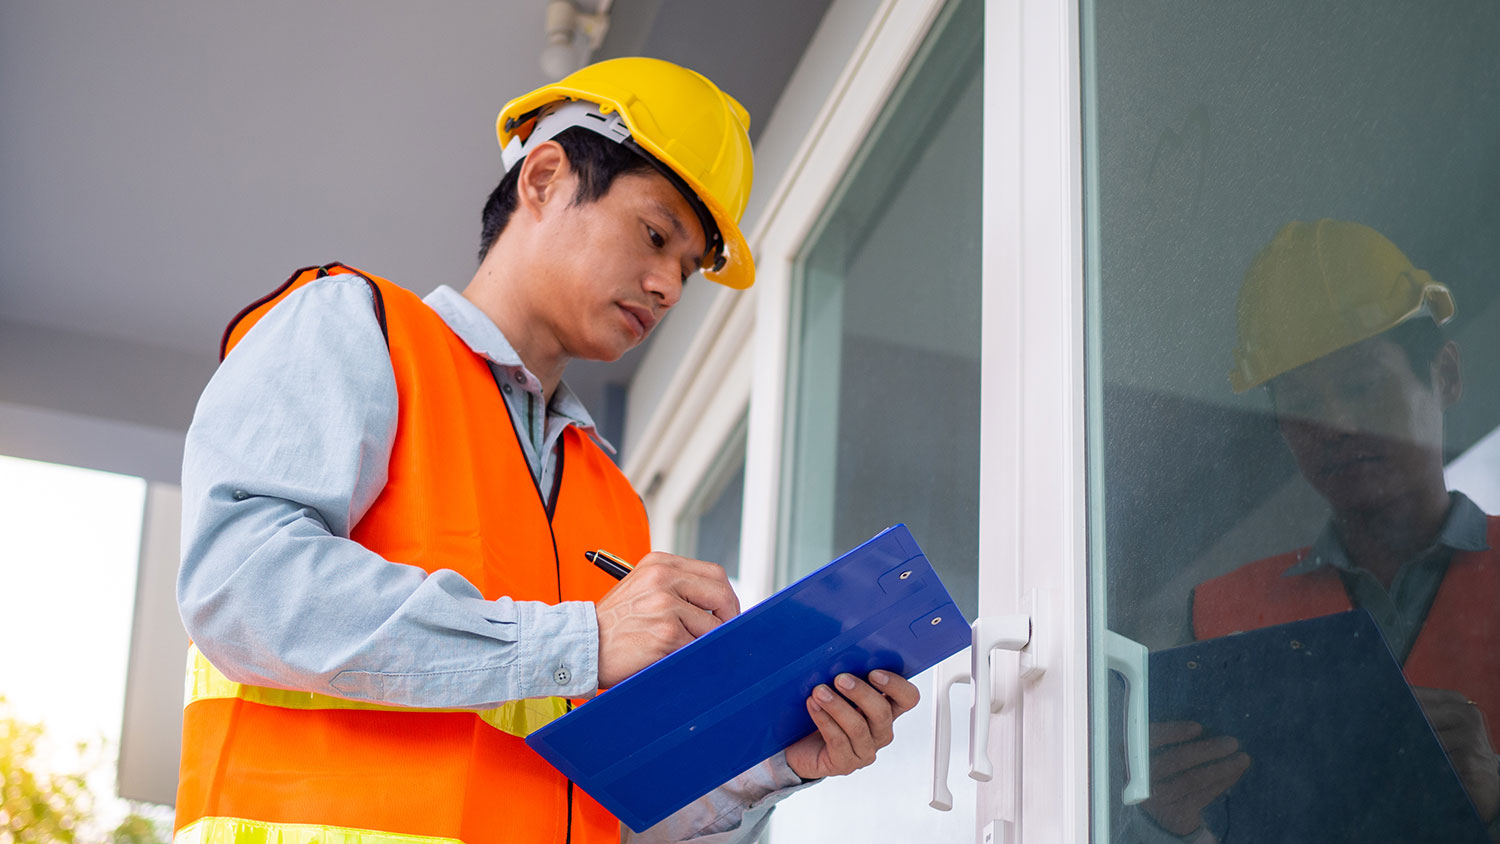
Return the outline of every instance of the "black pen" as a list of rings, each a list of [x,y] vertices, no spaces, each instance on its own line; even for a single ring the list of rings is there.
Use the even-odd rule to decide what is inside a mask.
[[[585,552],[585,556],[588,561],[618,580],[623,578],[633,570],[633,566],[617,556],[607,551],[600,549],[600,550]]]

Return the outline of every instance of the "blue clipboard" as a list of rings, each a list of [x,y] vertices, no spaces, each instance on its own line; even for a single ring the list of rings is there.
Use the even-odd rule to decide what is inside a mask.
[[[815,730],[804,704],[814,687],[846,671],[861,677],[878,668],[911,677],[970,645],[970,627],[905,526],[896,525],[527,737],[527,744],[637,833],[644,830]]]
[[[1205,810],[1205,823],[1223,844],[1246,842],[1400,844],[1429,841],[1450,844],[1486,844],[1488,835],[1395,659],[1368,612],[1356,610],[1188,644],[1150,655],[1150,720],[1191,720],[1204,724],[1204,735],[1233,735],[1252,760],[1249,770],[1225,795]]]

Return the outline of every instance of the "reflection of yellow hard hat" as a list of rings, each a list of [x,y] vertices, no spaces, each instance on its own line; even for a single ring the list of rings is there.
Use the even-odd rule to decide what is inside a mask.
[[[589,65],[560,80],[509,102],[497,117],[497,134],[509,167],[544,137],[532,138],[540,119],[549,117],[559,104],[575,101],[597,105],[597,112],[589,117],[574,115],[565,119],[566,125],[583,126],[620,142],[639,147],[666,168],[662,171],[695,207],[710,242],[703,265],[706,278],[736,289],[750,288],[755,276],[753,259],[739,226],[753,180],[753,159],[748,131],[750,116],[743,106],[702,75],[669,62],[648,58],[618,58]],[[624,125],[613,133],[609,127]]]
[[[1296,221],[1284,225],[1258,254],[1245,275],[1238,298],[1238,346],[1234,349],[1235,368],[1229,375],[1234,392],[1243,392],[1290,370],[1371,337],[1419,315],[1429,315],[1439,326],[1453,316],[1455,304],[1448,289],[1414,266],[1394,244],[1372,228],[1356,223],[1326,219],[1311,223]]]

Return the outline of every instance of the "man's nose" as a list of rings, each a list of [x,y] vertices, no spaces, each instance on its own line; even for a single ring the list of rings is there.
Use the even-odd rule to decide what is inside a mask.
[[[648,274],[645,283],[645,289],[655,298],[658,308],[663,310],[669,309],[677,303],[681,296],[683,285],[680,274],[680,268],[674,267],[655,268]]]
[[[1360,430],[1363,421],[1359,412],[1348,402],[1335,397],[1324,398],[1316,409],[1311,421],[1319,428],[1333,435],[1349,434]]]

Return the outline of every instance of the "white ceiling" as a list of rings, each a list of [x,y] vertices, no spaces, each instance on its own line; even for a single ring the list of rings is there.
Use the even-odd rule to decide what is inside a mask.
[[[544,82],[537,60],[543,24],[542,2],[416,4],[395,0],[263,1],[246,4],[183,2],[47,2],[7,4],[0,16],[0,151],[0,253],[3,257],[0,317],[192,352],[213,348],[224,320],[298,266],[341,259],[424,290],[438,283],[463,284],[473,269],[479,207],[499,174],[492,120],[506,96]]]
[[[402,0],[259,0],[251,4],[180,0],[27,0],[0,4],[0,401],[180,429],[213,366],[221,327],[242,306],[274,287],[297,267],[338,260],[390,278],[423,294],[439,284],[462,286],[474,271],[481,204],[500,176],[493,120],[506,99],[545,82],[539,63],[546,0],[415,2]],[[828,0],[616,0],[609,37],[595,56],[652,54],[697,67],[739,97],[763,123],[824,10]],[[629,379],[631,361],[611,367],[574,367],[568,380],[590,392]]]

